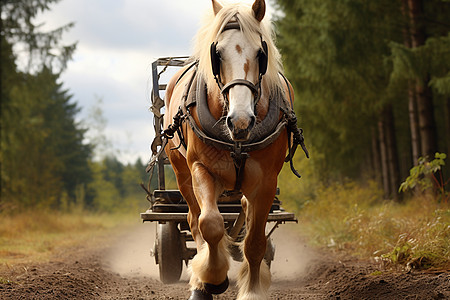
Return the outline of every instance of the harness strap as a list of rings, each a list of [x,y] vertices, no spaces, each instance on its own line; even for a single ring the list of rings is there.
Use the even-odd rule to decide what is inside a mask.
[[[293,109],[293,102],[291,92],[287,78],[282,74],[280,73],[284,80],[287,86],[289,92],[289,96],[291,107],[291,109],[287,109],[284,113],[287,118],[287,123],[286,127],[288,132],[288,154],[285,159],[285,163],[289,161],[291,170],[298,178],[302,177],[294,167],[293,162],[293,158],[299,144],[302,148],[307,158],[309,158],[309,153],[304,142],[303,129],[297,127],[297,118]],[[293,144],[291,147],[291,134],[293,137]]]
[[[206,135],[198,126],[193,118],[185,106],[180,107],[185,115],[186,113],[186,119],[191,128],[200,140],[205,143],[211,146],[229,151],[234,151],[235,147],[235,144],[230,143],[219,140]],[[278,125],[273,133],[261,141],[249,144],[242,145],[242,151],[246,153],[262,149],[274,142],[285,128],[287,121],[283,119]]]
[[[196,77],[193,82],[193,86],[196,90],[190,92],[186,106],[189,108],[191,105],[195,105],[198,117],[199,125],[206,134],[207,135],[228,143],[234,146],[235,142],[229,136],[223,133],[227,130],[226,119],[225,115],[218,120],[211,113],[207,100],[208,94],[205,81],[197,76]],[[282,94],[281,90],[276,92],[269,103],[267,115],[264,119],[256,123],[250,134],[249,140],[244,144],[247,145],[261,141],[265,137],[270,136],[275,130],[280,121],[279,120],[280,110],[282,111],[286,110],[285,106],[287,105],[285,100],[282,100]]]
[[[261,43],[261,48],[258,55],[259,63],[259,73],[257,85],[245,79],[235,79],[228,83],[224,85],[221,80],[220,63],[220,55],[217,49],[217,42],[213,42],[210,49],[211,53],[211,61],[214,78],[220,91],[224,98],[225,102],[225,109],[228,110],[229,106],[229,101],[227,93],[229,89],[236,85],[242,85],[248,87],[252,92],[254,96],[254,111],[255,117],[257,114],[257,104],[261,97],[261,84],[263,75],[267,72],[267,56],[268,50],[267,43],[262,39],[262,35],[260,33]],[[224,26],[221,32],[234,29],[241,30],[241,26],[238,20],[236,21],[231,21]]]
[[[191,68],[198,65],[198,61],[195,61],[191,63],[188,68],[186,68],[183,72],[178,78],[175,84],[176,86],[178,83],[186,74]]]
[[[231,156],[233,160],[235,167],[236,175],[236,179],[234,188],[233,192],[239,192],[241,188],[243,180],[246,160],[249,156],[249,154],[245,152],[242,152],[242,143],[238,142],[239,143],[236,143],[234,151],[230,153]]]
[[[222,91],[221,89],[222,94],[226,93],[231,88],[236,85],[242,85],[246,86],[251,90],[254,95],[257,95],[258,93],[258,89],[256,85],[249,81],[244,79],[234,79],[222,87]]]
[[[164,140],[158,154],[153,156],[146,171],[152,169],[168,142],[168,140],[174,137],[175,132],[180,136],[180,145],[170,150],[178,149],[182,144],[186,149],[186,144],[180,126],[186,120],[189,125],[199,139],[204,143],[219,149],[229,151],[235,166],[236,180],[233,192],[239,192],[242,186],[246,161],[250,152],[266,148],[278,138],[282,131],[287,130],[288,134],[288,147],[289,153],[285,160],[287,163],[289,160],[292,172],[298,177],[301,175],[295,170],[292,159],[299,144],[309,159],[309,154],[304,143],[303,131],[297,127],[297,119],[293,110],[286,107],[281,107],[277,106],[283,113],[282,119],[278,123],[275,129],[272,133],[261,140],[253,143],[243,144],[240,142],[236,143],[232,143],[214,138],[206,134],[197,124],[190,112],[189,108],[197,104],[195,97],[196,92],[192,92],[193,96],[189,97],[193,83],[197,77],[197,70],[195,69],[185,89],[183,96],[183,100],[176,115],[173,117],[173,121],[163,133]],[[292,104],[292,97],[289,90],[289,97]],[[291,143],[291,134],[293,137],[293,146]],[[193,66],[198,64],[194,63],[189,69]],[[186,75],[185,71],[182,76]]]

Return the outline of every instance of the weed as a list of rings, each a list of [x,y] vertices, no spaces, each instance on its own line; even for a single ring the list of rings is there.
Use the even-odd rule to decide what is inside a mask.
[[[399,264],[404,265],[405,265],[410,261],[412,250],[411,251],[412,246],[407,242],[404,242],[394,248],[390,253],[384,254],[381,257],[387,260],[391,263],[395,265]]]
[[[376,258],[382,262],[384,266],[391,268],[421,269],[430,268],[450,268],[450,209],[449,204],[430,200],[427,196],[416,197],[401,203],[387,202],[382,200],[381,191],[374,182],[363,186],[352,182],[342,184],[333,184],[328,187],[318,190],[315,200],[308,201],[298,213],[302,223],[302,231],[313,244],[334,249],[365,258]]]
[[[383,272],[379,270],[375,271],[368,275],[371,276],[379,276],[383,275]]]
[[[423,157],[419,158],[417,166],[411,168],[410,172],[410,176],[408,176],[404,182],[400,184],[399,192],[404,192],[408,190],[413,190],[417,187],[421,192],[425,192],[434,188],[438,191],[439,201],[447,203],[449,199],[449,193],[444,189],[450,180],[445,181],[442,172],[442,168],[445,164],[446,154],[444,153],[435,153],[435,159],[428,161],[428,159]]]

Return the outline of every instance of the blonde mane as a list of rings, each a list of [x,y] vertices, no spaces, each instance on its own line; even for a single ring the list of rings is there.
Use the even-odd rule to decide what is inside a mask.
[[[229,4],[224,6],[215,17],[211,9],[210,13],[205,17],[203,25],[198,32],[194,40],[194,52],[192,59],[199,61],[198,72],[206,80],[208,91],[214,91],[218,89],[212,71],[210,51],[210,45],[217,40],[224,27],[231,19],[236,18],[239,23],[244,36],[250,41],[256,45],[261,45],[261,37],[267,43],[268,49],[268,66],[266,74],[263,77],[263,89],[270,91],[270,95],[279,91],[284,91],[279,76],[279,72],[283,72],[280,54],[274,43],[274,33],[270,21],[263,20],[262,22],[258,22],[254,16],[251,6],[243,4]]]

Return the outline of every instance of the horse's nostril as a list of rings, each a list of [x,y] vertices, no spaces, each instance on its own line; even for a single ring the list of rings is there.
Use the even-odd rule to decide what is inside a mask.
[[[251,130],[254,126],[256,122],[256,118],[255,116],[251,116],[250,121],[248,128],[248,130]]]
[[[233,131],[234,127],[232,120],[232,119],[231,117],[227,117],[226,120],[227,125],[229,129],[229,130]]]

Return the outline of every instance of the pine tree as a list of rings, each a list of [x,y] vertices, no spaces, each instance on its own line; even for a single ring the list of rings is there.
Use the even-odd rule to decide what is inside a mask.
[[[8,43],[12,44],[23,56],[25,69],[23,70],[27,73],[36,73],[40,71],[45,67],[52,70],[53,72],[58,73],[65,69],[67,64],[76,48],[76,44],[62,45],[60,41],[63,34],[75,25],[71,23],[48,32],[43,32],[39,29],[44,24],[35,25],[33,20],[39,13],[50,9],[50,5],[60,2],[60,0],[1,0],[1,27],[2,35]]]
[[[1,28],[1,155],[1,201],[4,209],[11,209],[15,207],[59,207],[63,198],[67,195],[75,202],[75,192],[88,183],[91,174],[88,165],[91,147],[83,143],[85,130],[75,122],[75,117],[79,110],[67,90],[63,90],[59,77],[76,45],[62,46],[58,43],[62,34],[70,25],[48,33],[41,33],[32,21],[37,13],[48,8],[53,1],[2,1]],[[17,65],[18,58],[15,54],[18,48],[27,50],[26,62],[26,68],[20,70]]]
[[[382,175],[386,197],[396,197],[400,176],[404,177],[413,163],[411,158],[412,144],[417,148],[418,144],[422,146],[421,155],[434,152],[445,139],[436,138],[440,131],[450,131],[449,77],[450,73],[449,28],[448,18],[450,2],[442,0],[423,1],[417,0],[389,1],[366,1],[360,0],[344,1],[322,0],[277,0],[279,7],[283,12],[277,21],[279,42],[285,62],[286,72],[296,90],[296,109],[300,116],[307,138],[316,150],[324,154],[329,173],[339,177],[361,178],[369,173]],[[419,18],[415,17],[415,23],[425,35],[425,40],[414,47],[408,47],[419,31],[413,32],[409,16],[409,11],[411,3],[422,4],[423,8]],[[410,133],[409,124],[413,127],[416,119],[421,119],[421,138],[416,138]],[[440,112],[449,112],[440,114],[433,113],[434,108],[441,108]],[[421,96],[427,101],[415,102]]]
[[[285,14],[278,22],[279,34],[279,44],[286,60],[286,71],[295,86],[297,99],[296,104],[305,128],[314,133],[310,138],[320,151],[324,151],[331,169],[340,169],[349,174],[359,174],[361,161],[366,161],[371,149],[371,128],[375,128],[384,103],[388,101],[385,86],[389,80],[383,67],[383,54],[387,53],[387,45],[380,43],[381,33],[386,31],[385,20],[388,16],[381,17],[375,13],[381,6],[392,7],[389,3],[376,3],[363,1],[339,2],[331,1],[278,1]]]

